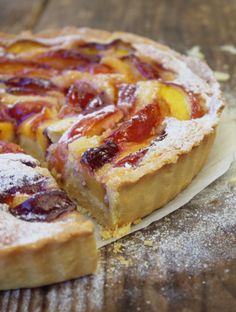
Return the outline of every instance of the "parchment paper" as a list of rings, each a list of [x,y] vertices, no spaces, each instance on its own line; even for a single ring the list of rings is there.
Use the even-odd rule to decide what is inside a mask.
[[[203,168],[188,187],[178,195],[178,196],[163,207],[155,211],[151,214],[143,219],[138,225],[132,225],[130,230],[125,236],[131,233],[146,227],[152,223],[162,218],[183,206],[191,200],[196,195],[228,170],[233,161],[236,148],[236,122],[231,119],[227,110],[223,114],[220,123],[218,127],[216,139],[214,145],[207,162]],[[100,235],[100,226],[96,223],[96,236],[98,249],[121,238],[114,238],[104,241]]]

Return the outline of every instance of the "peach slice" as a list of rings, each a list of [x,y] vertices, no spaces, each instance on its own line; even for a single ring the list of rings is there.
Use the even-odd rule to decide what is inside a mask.
[[[191,115],[191,105],[190,100],[186,92],[180,87],[176,85],[172,84],[166,84],[160,83],[160,86],[158,92],[158,98],[159,100],[163,100],[169,107],[170,113],[171,116],[176,118],[180,120],[189,120]]]
[[[27,52],[36,52],[34,51],[40,52],[44,51],[47,47],[47,45],[41,43],[33,40],[25,39],[21,39],[23,40],[16,41],[7,47],[7,51],[11,53],[17,54]]]
[[[101,63],[112,67],[115,71],[124,75],[124,79],[126,76],[127,82],[131,82],[135,79],[134,78],[129,65],[122,61],[114,57],[107,56],[102,59]]]
[[[9,141],[9,142],[14,141],[15,137],[14,131],[14,127],[13,123],[12,123],[8,121],[3,121],[5,122],[0,122],[0,140],[4,140]]]

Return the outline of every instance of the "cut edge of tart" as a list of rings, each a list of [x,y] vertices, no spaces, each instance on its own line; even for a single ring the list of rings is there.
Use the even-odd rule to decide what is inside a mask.
[[[12,143],[0,142],[0,236],[0,290],[7,289],[41,286],[59,282],[93,273],[96,271],[97,255],[93,224],[77,212],[75,203],[70,200],[64,191],[60,190],[48,170],[39,166],[39,162],[30,156],[23,154],[20,147]]]

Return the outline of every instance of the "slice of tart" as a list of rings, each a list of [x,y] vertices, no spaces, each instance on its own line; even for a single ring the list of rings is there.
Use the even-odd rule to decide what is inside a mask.
[[[198,60],[180,55],[167,47],[145,38],[125,33],[112,33],[88,29],[65,28],[59,31],[45,32],[37,34],[26,33],[16,36],[3,35],[0,39],[2,50],[0,73],[1,78],[0,133],[2,139],[19,142],[27,152],[44,162],[60,184],[73,198],[105,227],[112,229],[130,223],[149,214],[169,201],[188,185],[202,167],[208,155],[214,140],[218,120],[223,107],[219,86],[207,65]]]
[[[63,281],[95,272],[97,256],[93,225],[76,211],[76,204],[70,200],[66,193],[58,188],[57,184],[47,169],[40,167],[39,162],[30,156],[24,154],[22,149],[17,145],[0,141],[0,258],[0,289],[7,289],[40,286]]]

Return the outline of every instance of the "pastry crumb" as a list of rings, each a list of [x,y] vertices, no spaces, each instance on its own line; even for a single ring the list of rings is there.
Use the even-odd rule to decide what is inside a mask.
[[[189,56],[198,58],[202,60],[206,59],[205,58],[205,56],[202,52],[200,46],[196,45],[186,51],[186,54]]]
[[[113,273],[115,271],[115,267],[113,266],[112,266],[108,268],[108,272],[111,273]]]
[[[130,262],[130,260],[126,260],[123,256],[118,256],[117,259],[121,264],[127,267],[129,266]]]
[[[120,243],[116,243],[118,242],[114,243],[113,247],[113,251],[116,255],[118,253],[122,253],[121,247],[122,249],[123,245]]]
[[[153,241],[151,240],[145,240],[144,242],[144,246],[152,247],[153,245]]]
[[[222,45],[220,48],[221,51],[227,52],[231,54],[236,55],[236,46],[228,44],[229,45]]]
[[[221,82],[224,82],[229,80],[230,78],[230,77],[229,73],[217,71],[214,71],[214,74],[217,80]]]
[[[127,225],[118,228],[118,227],[112,230],[103,228],[101,229],[100,234],[102,238],[102,239],[107,240],[111,238],[118,238],[122,237],[126,235],[130,232],[131,224],[127,224]]]
[[[229,179],[228,182],[231,184],[236,184],[236,177],[233,177]]]

